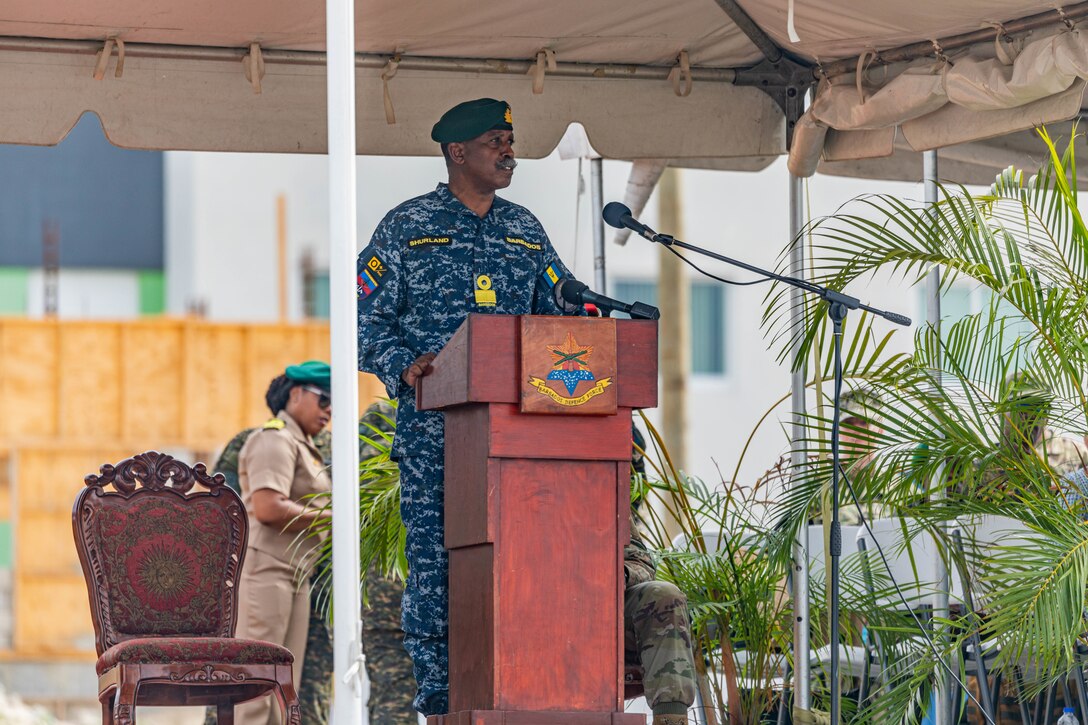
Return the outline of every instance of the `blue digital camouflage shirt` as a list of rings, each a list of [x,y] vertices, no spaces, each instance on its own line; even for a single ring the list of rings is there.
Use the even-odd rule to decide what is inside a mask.
[[[439,411],[416,411],[414,393],[401,379],[401,373],[421,354],[440,351],[469,313],[518,314],[572,314],[555,301],[552,288],[556,280],[570,274],[559,259],[538,219],[525,208],[497,197],[483,219],[459,201],[442,183],[433,192],[410,200],[390,211],[378,226],[369,244],[358,256],[359,370],[375,373],[385,385],[390,396],[400,398],[392,455],[443,455],[443,417]]]

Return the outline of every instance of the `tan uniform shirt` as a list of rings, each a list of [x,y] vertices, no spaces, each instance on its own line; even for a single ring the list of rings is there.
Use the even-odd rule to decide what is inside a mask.
[[[266,426],[255,431],[249,438],[239,453],[239,479],[243,500],[249,516],[249,546],[287,562],[299,562],[317,544],[308,542],[299,545],[299,533],[283,532],[279,528],[260,523],[255,517],[251,503],[253,491],[266,488],[276,491],[297,502],[306,503],[305,496],[315,493],[328,493],[331,489],[331,481],[321,455],[312,441],[286,411],[280,411],[277,418],[285,424],[280,428]]]

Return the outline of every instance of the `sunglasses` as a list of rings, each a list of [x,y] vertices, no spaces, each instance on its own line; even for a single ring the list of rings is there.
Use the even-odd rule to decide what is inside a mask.
[[[318,404],[321,409],[329,409],[331,406],[331,397],[328,392],[318,387],[303,384],[302,389],[312,393],[318,396]]]

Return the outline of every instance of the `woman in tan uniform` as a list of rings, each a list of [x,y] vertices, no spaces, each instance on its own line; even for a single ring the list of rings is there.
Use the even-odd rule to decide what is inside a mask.
[[[309,494],[330,492],[331,482],[323,460],[311,438],[329,424],[331,413],[329,366],[324,362],[312,361],[287,367],[285,373],[271,382],[265,399],[275,416],[249,437],[239,454],[239,481],[249,520],[249,545],[240,579],[238,637],[263,640],[286,646],[294,655],[294,684],[297,691],[304,657],[310,607],[309,579],[312,572],[311,550],[315,544],[300,541],[297,536],[315,520],[326,515],[305,499]],[[270,696],[239,706],[235,722],[241,725],[278,725],[281,717]]]

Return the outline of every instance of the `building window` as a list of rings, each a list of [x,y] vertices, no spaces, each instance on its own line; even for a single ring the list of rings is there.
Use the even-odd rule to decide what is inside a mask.
[[[726,291],[719,283],[695,281],[691,283],[690,292],[691,314],[691,364],[693,374],[712,375],[723,375],[726,371]],[[639,301],[657,306],[657,287],[654,282],[642,280],[619,280],[614,283],[613,296],[625,302]],[[628,317],[617,313],[617,317]]]
[[[330,312],[329,308],[330,302],[329,275],[328,271],[316,271],[304,276],[304,310],[306,318],[329,319]]]

